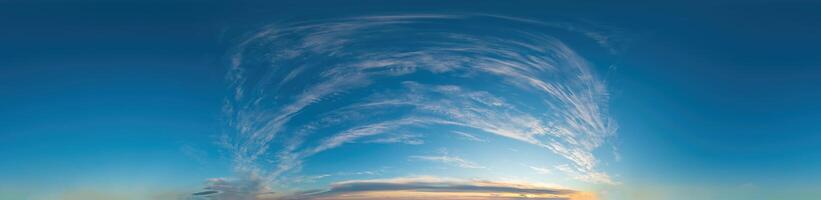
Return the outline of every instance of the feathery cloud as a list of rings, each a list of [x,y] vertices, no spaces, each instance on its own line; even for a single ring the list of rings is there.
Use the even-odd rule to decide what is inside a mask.
[[[534,171],[538,174],[544,175],[552,173],[552,170],[551,170],[547,168],[532,166],[526,165],[526,167],[527,167]]]
[[[422,136],[417,134],[396,134],[398,135],[394,135],[386,137],[370,140],[365,142],[366,143],[384,143],[382,144],[399,143],[413,145],[419,145],[424,144],[424,140],[421,140]]]
[[[442,162],[442,163],[463,168],[478,169],[482,169],[486,168],[477,164],[463,159],[459,157],[443,155],[441,156],[410,156],[411,159],[423,160],[428,161]]]
[[[284,24],[268,26],[244,40],[234,49],[227,79],[232,93],[223,107],[229,125],[236,131],[222,138],[222,144],[230,150],[236,171],[273,182],[285,180],[288,173],[298,171],[304,160],[321,152],[332,150],[354,142],[424,144],[417,136],[378,137],[388,132],[411,128],[425,128],[447,126],[471,129],[512,139],[543,148],[568,160],[570,164],[558,169],[583,181],[597,183],[616,183],[597,168],[599,161],[592,152],[615,134],[617,126],[607,113],[608,93],[604,82],[598,79],[589,63],[559,39],[540,32],[514,29],[503,34],[471,32],[435,29],[413,29],[414,40],[400,39],[402,31],[420,24],[442,24],[471,27],[471,20],[500,20],[526,24],[545,25],[524,19],[483,15],[399,15],[395,16],[376,16]],[[448,156],[416,156],[415,159],[438,161],[466,168],[482,168],[479,164]],[[411,76],[420,74],[433,77],[441,82],[421,81]],[[486,140],[467,133],[457,133],[470,140]],[[603,36],[594,36],[593,40],[602,40]]]
[[[487,141],[483,139],[478,137],[471,134],[460,131],[451,131],[454,133],[466,139],[472,141],[481,142],[485,142]]]

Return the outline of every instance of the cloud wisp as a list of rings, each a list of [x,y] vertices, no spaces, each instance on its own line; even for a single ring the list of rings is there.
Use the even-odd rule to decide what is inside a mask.
[[[423,140],[421,135],[413,134],[398,134],[392,136],[365,141],[365,143],[379,143],[386,144],[399,143],[413,145],[417,145],[424,144],[424,140]]]
[[[466,133],[467,132],[458,131],[454,131],[452,132],[462,137],[467,140],[479,142],[487,142],[487,141],[472,134]]]
[[[525,166],[529,168],[538,174],[545,175],[553,173],[551,172],[553,171],[547,168],[541,167],[540,167],[525,165]]]
[[[462,168],[475,169],[484,169],[485,167],[479,165],[473,162],[465,160],[459,157],[443,155],[439,156],[410,156],[411,159],[421,160],[428,161],[440,162],[445,164],[454,166]]]
[[[557,38],[543,32],[543,25],[526,20],[484,15],[397,15],[393,16],[375,16],[271,25],[249,36],[234,49],[227,78],[232,96],[226,99],[223,109],[229,125],[234,131],[222,137],[222,143],[231,153],[236,171],[249,179],[262,181],[264,185],[289,185],[289,177],[297,177],[306,160],[316,155],[352,144],[413,144],[408,146],[423,146],[426,134],[439,133],[443,126],[467,131],[475,134],[457,133],[467,140],[488,141],[481,133],[498,136],[541,148],[568,161],[560,171],[572,173],[577,180],[608,184],[615,182],[597,168],[600,162],[592,152],[615,134],[616,125],[607,112],[608,93],[604,82],[598,78],[590,63]],[[482,168],[480,164],[449,156],[410,156],[414,159],[440,162],[464,168]],[[505,31],[484,28],[491,22],[498,23]]]

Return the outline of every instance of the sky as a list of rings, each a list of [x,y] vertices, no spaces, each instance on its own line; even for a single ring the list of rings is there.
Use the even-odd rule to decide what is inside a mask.
[[[821,83],[820,33],[821,3],[809,1],[737,1],[632,3],[553,1],[267,1],[138,1],[94,2],[46,1],[6,1],[0,3],[0,123],[0,199],[235,199],[600,199],[604,200],[753,199],[817,199],[821,177],[821,94],[816,89]]]

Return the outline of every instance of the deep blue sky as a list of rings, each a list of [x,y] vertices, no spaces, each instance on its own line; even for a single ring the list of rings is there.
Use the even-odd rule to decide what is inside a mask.
[[[620,126],[615,140],[623,159],[618,167],[625,186],[639,188],[657,185],[659,191],[675,194],[702,188],[709,193],[725,193],[730,188],[751,186],[754,197],[737,194],[706,196],[715,199],[748,198],[771,199],[791,192],[796,200],[818,194],[821,164],[821,72],[821,3],[809,1],[748,1],[637,3],[603,3],[560,1],[471,2],[467,1],[328,2],[299,1],[253,2],[180,2],[142,3],[124,1],[100,3],[42,2],[32,3],[0,2],[0,143],[0,196],[28,195],[36,188],[59,190],[99,181],[113,185],[154,185],[146,188],[176,187],[190,189],[208,178],[230,176],[230,157],[214,143],[225,130],[221,109],[226,92],[225,76],[230,49],[248,33],[265,25],[278,22],[376,14],[461,12],[496,14],[540,20],[562,20],[581,21],[598,25],[611,36],[615,52],[586,54],[587,59],[599,63],[611,63],[613,68],[603,67],[611,94],[610,110]]]

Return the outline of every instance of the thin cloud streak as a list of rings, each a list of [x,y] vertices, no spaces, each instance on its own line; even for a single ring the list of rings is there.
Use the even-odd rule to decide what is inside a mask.
[[[367,141],[364,143],[377,143],[386,144],[399,143],[413,145],[419,145],[424,144],[424,140],[422,140],[422,136],[421,135],[411,134],[397,134],[399,135],[394,135],[382,138]]]
[[[471,134],[460,131],[454,131],[452,132],[466,139],[471,141],[482,142],[487,142],[487,141],[483,139],[478,137]]]
[[[534,171],[538,174],[545,175],[553,173],[551,172],[553,171],[547,168],[532,166],[526,165],[526,167],[527,167]]]
[[[458,157],[452,156],[443,155],[441,156],[410,156],[411,159],[440,162],[446,164],[462,168],[477,169],[482,169],[486,168],[477,164],[463,159]]]

